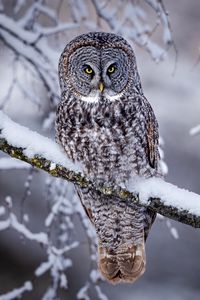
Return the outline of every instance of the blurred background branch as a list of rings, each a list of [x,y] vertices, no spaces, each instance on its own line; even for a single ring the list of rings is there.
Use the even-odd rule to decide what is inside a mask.
[[[108,30],[122,35],[130,41],[134,42],[141,47],[147,50],[152,58],[158,62],[164,59],[167,52],[174,43],[173,42],[168,15],[161,0],[144,0],[140,2],[128,0],[108,1],[98,1],[94,0],[90,1],[81,0],[69,1],[59,1],[55,2],[38,0],[39,1],[31,1],[27,6],[27,2],[19,0],[14,2],[13,6],[3,5],[3,0],[0,15],[0,34],[1,40],[13,53],[15,61],[21,64],[35,77],[42,83],[49,102],[49,114],[46,116],[50,118],[51,125],[53,123],[51,111],[55,112],[55,108],[59,99],[59,92],[57,76],[57,63],[61,50],[61,45],[60,40],[68,37],[72,33],[77,32],[83,27],[86,31],[97,30]],[[27,90],[24,85],[18,79],[16,73],[17,63],[13,64],[13,80],[7,94],[1,104],[0,108],[3,108],[13,91],[15,84],[23,95],[28,99],[39,105],[42,100],[40,97],[34,98],[32,89]],[[153,14],[152,21],[144,9],[150,9]],[[154,36],[159,32],[163,40],[158,42]],[[62,22],[64,14],[67,14],[68,21]]]

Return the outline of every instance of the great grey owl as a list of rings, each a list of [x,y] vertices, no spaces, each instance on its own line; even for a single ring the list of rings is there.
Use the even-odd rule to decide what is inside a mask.
[[[124,183],[132,177],[139,176],[147,178],[153,176],[160,176],[158,165],[159,160],[158,145],[158,125],[153,111],[149,103],[143,94],[139,75],[137,69],[134,51],[124,38],[110,33],[93,32],[76,37],[68,44],[61,55],[59,63],[59,76],[62,95],[57,111],[56,128],[56,140],[64,149],[68,158],[82,163],[86,177],[100,184],[103,182],[112,185]],[[145,241],[151,226],[155,218],[155,213],[145,208],[139,207],[128,201],[124,201],[114,197],[103,196],[99,193],[89,189],[82,189],[77,188],[79,196],[88,216],[95,227],[98,239],[99,268],[104,277],[110,282],[115,283],[123,281],[128,282],[133,282],[144,273],[146,260],[145,255]]]

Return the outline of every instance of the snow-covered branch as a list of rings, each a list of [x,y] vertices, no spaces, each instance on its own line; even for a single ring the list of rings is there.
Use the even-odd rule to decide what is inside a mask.
[[[112,187],[107,183],[101,186],[87,179],[83,174],[83,170],[80,164],[74,163],[69,160],[66,155],[55,142],[12,121],[2,112],[0,112],[0,150],[15,158],[19,159],[47,172],[54,176],[70,181],[81,187],[88,187],[99,191],[105,195],[115,196],[127,201],[133,201],[135,204],[144,206],[156,211],[162,215],[194,227],[200,227],[200,195],[188,191],[177,187],[158,178],[142,179],[134,179],[129,181],[122,187],[116,186]]]
[[[19,223],[19,222],[16,217],[13,213],[10,213],[8,220],[0,221],[0,230],[4,230],[8,228],[12,228],[14,229],[30,240],[36,241],[44,245],[47,245],[47,238],[46,234],[42,232],[37,234],[33,233],[24,226],[23,224]]]
[[[26,281],[28,282],[25,282],[23,286],[19,288],[17,288],[11,291],[6,294],[2,295],[0,295],[0,300],[10,300],[17,299],[21,298],[24,293],[32,290],[33,288],[32,283],[30,281]]]

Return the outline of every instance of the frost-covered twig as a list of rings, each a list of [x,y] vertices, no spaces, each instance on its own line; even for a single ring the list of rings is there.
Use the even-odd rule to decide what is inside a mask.
[[[48,94],[48,95],[52,107],[57,103],[58,95],[57,65],[58,55],[59,55],[55,50],[51,50],[46,39],[49,35],[57,34],[78,27],[78,25],[70,22],[64,24],[57,19],[56,14],[53,9],[51,9],[44,5],[34,2],[25,16],[19,20],[15,20],[5,14],[0,14],[0,31],[1,41],[3,41],[6,46],[12,50],[15,56],[18,56],[28,62],[30,69],[33,68],[43,84]],[[31,23],[36,22],[39,12],[47,15],[51,18],[55,19],[55,25],[53,26],[45,27],[37,24],[36,28],[31,28]]]
[[[118,186],[111,187],[106,183],[100,186],[94,182],[89,181],[83,174],[81,170],[81,166],[70,161],[55,142],[12,121],[4,114],[0,111],[0,149],[11,156],[26,162],[55,176],[72,182],[81,187],[87,187],[99,191],[105,195],[118,197],[126,201],[131,201],[138,205],[144,206],[154,210],[163,215],[183,223],[196,227],[200,227],[200,195],[188,191],[177,187],[158,178],[134,180],[127,182],[127,188],[125,189]]]
[[[30,230],[17,220],[16,216],[12,213],[11,212],[8,218],[8,219],[0,221],[0,231],[8,228],[12,228],[19,232],[20,233],[25,237],[30,240],[36,241],[41,244],[43,245],[47,245],[48,241],[47,236],[44,232],[36,233],[32,233]]]
[[[165,56],[167,50],[174,44],[167,12],[166,11],[164,5],[161,0],[144,0],[151,8],[156,15],[155,20],[156,18],[155,26],[152,27],[148,21],[148,18],[145,12],[138,2],[131,1],[127,1],[125,6],[123,1],[117,1],[113,7],[109,7],[108,5],[105,5],[105,1],[91,0],[94,6],[97,14],[99,18],[103,19],[108,25],[111,30],[122,35],[148,51],[153,59],[157,61],[162,60]],[[159,45],[153,41],[152,36],[159,24],[161,24],[163,33],[162,35],[164,46]],[[120,17],[118,16],[120,11]]]
[[[198,125],[190,129],[190,135],[195,136],[193,135],[198,135],[200,132],[200,125]]]
[[[46,250],[47,258],[46,262],[41,262],[35,271],[35,276],[38,277],[42,276],[46,272],[50,273],[51,279],[51,285],[47,289],[42,299],[54,299],[56,296],[60,288],[67,289],[68,287],[68,281],[67,277],[66,270],[73,265],[73,261],[68,257],[68,252],[78,247],[79,243],[76,241],[69,239],[69,235],[65,233],[65,238],[59,233],[58,237],[56,233],[56,240],[53,240],[51,235],[45,232],[34,233],[29,230],[26,225],[19,222],[17,217],[13,211],[12,213],[12,199],[9,195],[5,199],[5,206],[0,206],[0,231],[12,228],[29,241],[33,241],[43,246],[43,249]],[[64,188],[65,194],[60,196],[61,201],[59,207],[53,206],[54,218],[53,222],[56,222],[56,219],[59,219],[56,225],[57,232],[63,229],[66,233],[69,228],[67,228],[69,224],[64,223],[68,218],[70,214],[69,207],[71,204],[66,198],[66,188]],[[9,299],[7,300],[15,299],[21,295],[25,291],[24,287],[22,287],[6,294],[0,296],[0,299]],[[61,213],[63,216],[65,213],[65,218],[63,224],[60,217]],[[49,221],[44,223],[47,230],[50,225]],[[73,217],[73,210],[70,215]],[[52,218],[47,217],[46,221]],[[56,182],[59,180],[53,180]]]
[[[19,288],[17,288],[3,295],[0,295],[0,300],[13,300],[21,298],[24,293],[28,291],[31,291],[33,288],[32,283],[30,281],[26,281],[28,282],[25,282],[23,286]]]
[[[14,97],[13,90],[18,91],[33,103],[39,108],[43,107],[44,102],[44,98],[47,99],[48,107],[46,111],[40,110],[45,117],[55,111],[59,97],[59,91],[57,71],[58,58],[65,45],[75,34],[79,34],[87,31],[103,31],[107,30],[122,35],[131,42],[135,43],[149,52],[151,56],[155,61],[163,60],[170,47],[174,45],[172,37],[168,14],[161,0],[125,1],[118,0],[114,1],[95,0],[89,1],[80,0],[70,1],[66,5],[65,1],[58,1],[52,4],[51,2],[41,0],[33,1],[27,3],[23,0],[17,0],[12,8],[6,9],[7,4],[0,1],[0,39],[6,48],[10,49],[9,56],[17,58],[19,65],[19,71],[25,71],[23,65],[26,65],[27,72],[30,76],[26,77],[27,82],[36,80],[40,91],[38,94],[38,86],[35,90],[33,83],[29,88],[24,81],[19,80],[19,74],[14,70],[14,76],[3,98],[0,102],[0,109],[7,105],[7,102]],[[55,120],[47,117],[44,128],[48,123],[50,130]],[[157,39],[157,32],[155,38],[153,37],[156,30],[161,38]]]

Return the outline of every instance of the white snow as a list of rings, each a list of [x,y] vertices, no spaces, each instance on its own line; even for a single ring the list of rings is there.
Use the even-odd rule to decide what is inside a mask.
[[[35,271],[35,275],[39,277],[40,276],[42,275],[50,269],[56,266],[57,265],[60,269],[60,270],[68,268],[72,266],[72,262],[71,259],[67,258],[66,258],[63,260],[62,261],[62,267],[60,264],[60,259],[62,259],[62,256],[63,255],[67,252],[79,246],[79,243],[75,241],[71,245],[67,245],[63,248],[62,249],[58,249],[54,247],[51,248],[52,252],[48,255],[48,261],[44,262],[43,261]]]
[[[62,23],[60,24],[55,27],[50,27],[46,28],[42,27],[40,29],[41,34],[46,35],[44,36],[51,35],[62,32],[67,30],[74,29],[80,27],[80,25],[79,24],[71,23],[64,23],[62,24]]]
[[[179,235],[177,229],[174,227],[172,227],[170,231],[172,235],[174,238],[174,239],[178,239],[179,237]]]
[[[12,204],[13,206],[12,201],[12,197],[8,195],[5,197],[5,199],[6,205],[10,208],[12,208]]]
[[[200,133],[200,125],[198,125],[190,129],[190,135],[193,135],[191,136],[196,135]]]
[[[52,128],[53,123],[54,124],[56,116],[55,117],[55,112],[50,112],[47,118],[44,119],[42,127],[44,131],[50,129],[48,128]]]
[[[92,298],[89,297],[88,292],[89,286],[87,282],[86,285],[81,288],[77,294],[77,299],[78,299],[82,300],[80,299],[89,300]]]
[[[44,245],[47,245],[48,243],[48,238],[47,234],[43,232],[37,233],[33,233],[23,224],[18,221],[16,216],[12,213],[11,212],[7,220],[0,221],[0,230],[4,230],[9,228],[13,228],[14,229],[25,236],[27,239],[31,240],[36,241]]]
[[[58,215],[58,211],[61,205],[62,205],[63,200],[62,198],[60,199],[56,202],[55,203],[52,207],[51,211],[48,215],[45,221],[45,225],[46,227],[50,227],[52,225],[52,221],[53,222],[56,215],[57,213]]]
[[[17,14],[20,10],[26,3],[26,1],[24,0],[17,0],[19,1],[14,1],[16,2],[15,5],[14,9],[14,13]]]
[[[30,31],[23,30],[23,29],[19,27],[21,26],[17,26],[17,24],[13,19],[9,17],[4,14],[1,14],[0,22],[0,26],[1,24],[3,28],[9,28],[9,32],[11,31],[15,36],[19,36],[22,39],[27,41],[27,43],[31,43],[35,41],[36,37],[36,34]]]
[[[12,212],[10,215],[10,223],[11,227],[18,231],[18,232],[23,234],[24,236],[30,240],[33,240],[39,242],[39,243],[47,245],[48,243],[48,239],[47,234],[43,232],[37,233],[32,233],[28,228],[27,230],[26,226],[18,222],[17,218],[16,217]]]
[[[18,160],[15,159],[10,157],[2,157],[4,158],[0,158],[0,171],[3,170],[20,169],[25,169],[30,168],[30,165],[28,163]]]
[[[169,229],[169,230],[171,234],[174,239],[178,239],[179,237],[178,231],[177,230],[172,224],[171,220],[167,219],[166,224]]]
[[[0,231],[2,231],[8,228],[9,228],[10,223],[9,220],[2,220],[4,221],[0,221]]]
[[[68,287],[68,283],[67,276],[66,275],[62,273],[60,276],[60,287],[63,288],[67,289]]]
[[[30,222],[29,221],[29,215],[28,214],[24,214],[23,217],[23,221],[26,223]]]
[[[51,163],[50,166],[51,167],[48,169],[53,170],[56,168],[56,164],[55,163]]]
[[[108,300],[108,297],[104,294],[99,286],[95,286],[95,287],[98,297],[99,300]]]
[[[50,139],[46,137],[42,136],[36,132],[30,130],[24,126],[20,125],[13,121],[0,110],[0,130],[2,130],[0,134],[0,138],[5,138],[9,144],[13,146],[18,147],[24,148],[24,153],[27,157],[32,158],[37,155],[45,158],[52,161],[51,168],[55,168],[55,165],[58,164],[76,172],[82,172],[82,167],[80,163],[73,163],[62,150],[60,146]]]
[[[6,212],[6,210],[4,206],[0,206],[0,216],[4,215]]]
[[[42,275],[48,271],[52,266],[52,261],[48,260],[47,262],[42,262],[39,266],[35,271],[35,275],[38,277]]]
[[[79,242],[78,241],[74,241],[74,242],[71,243],[73,244],[67,245],[63,248],[59,249],[58,248],[52,247],[52,251],[56,254],[54,255],[60,256],[64,254],[74,248],[77,248],[79,246]],[[67,267],[70,267],[72,263],[71,260],[68,260],[67,263]]]
[[[90,277],[92,282],[95,283],[99,280],[103,278],[102,277],[99,271],[95,269],[92,269],[90,273]]]
[[[168,167],[166,163],[162,160],[160,160],[159,163],[160,168],[162,171],[163,175],[166,175],[168,172]]]
[[[164,146],[164,142],[162,138],[160,136],[159,141],[159,152],[160,156],[159,167],[162,172],[163,175],[166,175],[168,172],[168,167],[164,160],[164,152],[162,148]]]
[[[146,179],[137,177],[130,180],[126,183],[127,189],[131,192],[139,194],[140,201],[145,204],[148,204],[148,198],[160,198],[162,203],[167,206],[177,207],[179,210],[187,210],[188,212],[197,216],[200,216],[200,195],[196,194],[185,189],[180,188],[163,180],[159,178],[152,178]]]
[[[47,291],[45,293],[41,299],[42,300],[47,300],[56,299],[56,292],[54,288],[55,287],[50,287],[52,286],[48,287]]]
[[[26,281],[28,282],[25,282],[23,286],[19,288],[17,288],[3,295],[0,295],[0,300],[9,300],[21,298],[22,294],[27,291],[31,291],[33,288],[32,283],[30,281]]]

